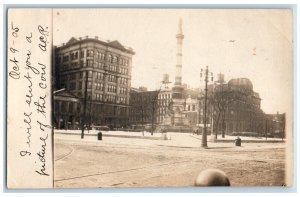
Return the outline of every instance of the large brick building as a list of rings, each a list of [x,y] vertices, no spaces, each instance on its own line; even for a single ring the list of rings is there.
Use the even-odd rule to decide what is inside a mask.
[[[224,134],[238,134],[258,136],[263,130],[264,118],[264,114],[260,107],[261,99],[258,93],[253,90],[253,86],[250,80],[246,78],[236,78],[228,81],[228,83],[215,84],[213,95],[214,95],[214,118],[215,122],[214,126],[214,130],[219,132],[223,131]]]
[[[129,95],[131,84],[132,57],[134,54],[133,49],[125,47],[117,41],[104,41],[97,38],[99,37],[91,38],[86,37],[84,38],[71,38],[67,43],[55,48],[55,80],[54,82],[56,89],[63,89],[81,99],[81,118],[77,116],[72,122],[82,122],[82,118],[84,113],[83,106],[86,106],[85,116],[89,124],[102,125],[108,125],[112,127],[126,126],[128,124],[129,104]],[[58,105],[57,101],[53,105]],[[86,97],[86,103],[83,102]]]

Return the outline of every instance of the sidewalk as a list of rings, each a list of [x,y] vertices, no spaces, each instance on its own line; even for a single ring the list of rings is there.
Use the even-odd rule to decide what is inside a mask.
[[[144,134],[143,137],[141,133],[127,132],[117,132],[113,131],[107,132],[102,132],[105,134],[100,142],[97,138],[97,132],[90,132],[85,134],[83,139],[81,139],[80,134],[81,131],[69,132],[71,131],[55,131],[55,140],[60,141],[67,142],[73,144],[84,144],[96,146],[119,146],[126,147],[155,148],[161,149],[170,148],[178,148],[187,150],[188,148],[197,149],[202,149],[201,144],[202,140],[200,135],[194,135],[187,133],[167,133],[167,138],[161,136],[161,133],[154,133],[153,137],[149,132]],[[239,147],[235,146],[234,139],[236,138],[233,136],[228,136],[223,140],[219,140],[215,142],[211,140],[210,136],[207,136],[207,141],[208,149],[217,149],[232,148],[238,151],[249,149],[258,149],[280,147],[285,147],[286,143],[269,143],[270,141],[261,140],[259,141],[254,139],[250,140],[245,140],[245,141],[249,143],[244,143],[244,138],[242,136],[242,146]],[[278,140],[277,140],[277,142],[283,142]]]
[[[284,138],[283,140],[280,138],[267,138],[267,139],[263,137],[248,137],[240,136],[242,143],[285,143],[286,141]],[[226,135],[225,138],[221,138],[223,137],[219,135],[217,139],[215,141],[215,136],[208,135],[207,138],[208,141],[212,142],[216,142],[216,143],[220,142],[225,143],[234,143],[237,137],[238,136],[230,136]],[[202,139],[202,135],[195,135],[191,134],[189,135],[200,140]]]
[[[135,132],[117,131],[105,131],[89,130],[85,130],[84,133],[85,136],[97,136],[100,131],[102,134],[102,136],[109,137],[113,137],[132,138],[150,139],[155,140],[162,140],[166,139],[166,134],[160,133],[153,133],[153,135],[152,136],[150,132]],[[81,130],[54,130],[54,134],[73,135],[81,135]]]

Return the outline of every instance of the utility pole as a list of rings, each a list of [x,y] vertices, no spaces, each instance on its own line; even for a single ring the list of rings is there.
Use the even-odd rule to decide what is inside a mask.
[[[207,127],[206,123],[207,119],[207,93],[208,89],[207,88],[207,84],[209,80],[208,81],[209,70],[207,65],[205,71],[204,69],[205,85],[205,90],[204,107],[204,121],[203,119],[204,125],[204,129],[202,133],[202,140],[201,147],[207,147]],[[203,74],[202,75],[203,69],[201,69],[200,78],[202,78]],[[213,81],[213,73],[209,73],[211,74],[211,81]]]
[[[85,78],[86,76],[85,83],[85,88],[84,99],[84,103],[83,110],[84,108],[83,115],[82,123],[81,127],[82,125],[81,139],[85,138],[84,137],[84,132],[86,121],[86,116],[87,100],[87,94],[88,78],[88,72],[86,69]]]

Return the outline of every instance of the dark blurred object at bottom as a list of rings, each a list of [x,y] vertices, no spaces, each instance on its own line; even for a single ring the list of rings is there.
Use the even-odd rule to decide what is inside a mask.
[[[227,176],[223,171],[216,169],[208,169],[203,171],[198,175],[198,176],[195,182],[195,186],[230,186],[230,182],[228,177]]]

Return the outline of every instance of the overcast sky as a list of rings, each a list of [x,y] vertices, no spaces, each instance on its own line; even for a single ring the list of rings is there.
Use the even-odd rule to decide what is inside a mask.
[[[267,113],[286,112],[292,109],[293,95],[293,44],[292,13],[288,10],[220,10],[198,9],[54,9],[53,14],[53,20],[54,46],[68,41],[71,37],[96,36],[105,40],[117,40],[122,44],[132,48],[137,53],[133,56],[132,87],[146,86],[149,90],[159,88],[163,73],[170,73],[170,81],[174,82],[174,77],[176,61],[176,39],[179,17],[183,22],[183,33],[185,37],[183,41],[183,56],[182,81],[192,87],[203,86],[204,82],[200,80],[199,71],[207,65],[214,74],[223,73],[226,81],[235,78],[245,77],[251,80],[255,91],[259,93],[262,99],[262,109]]]

